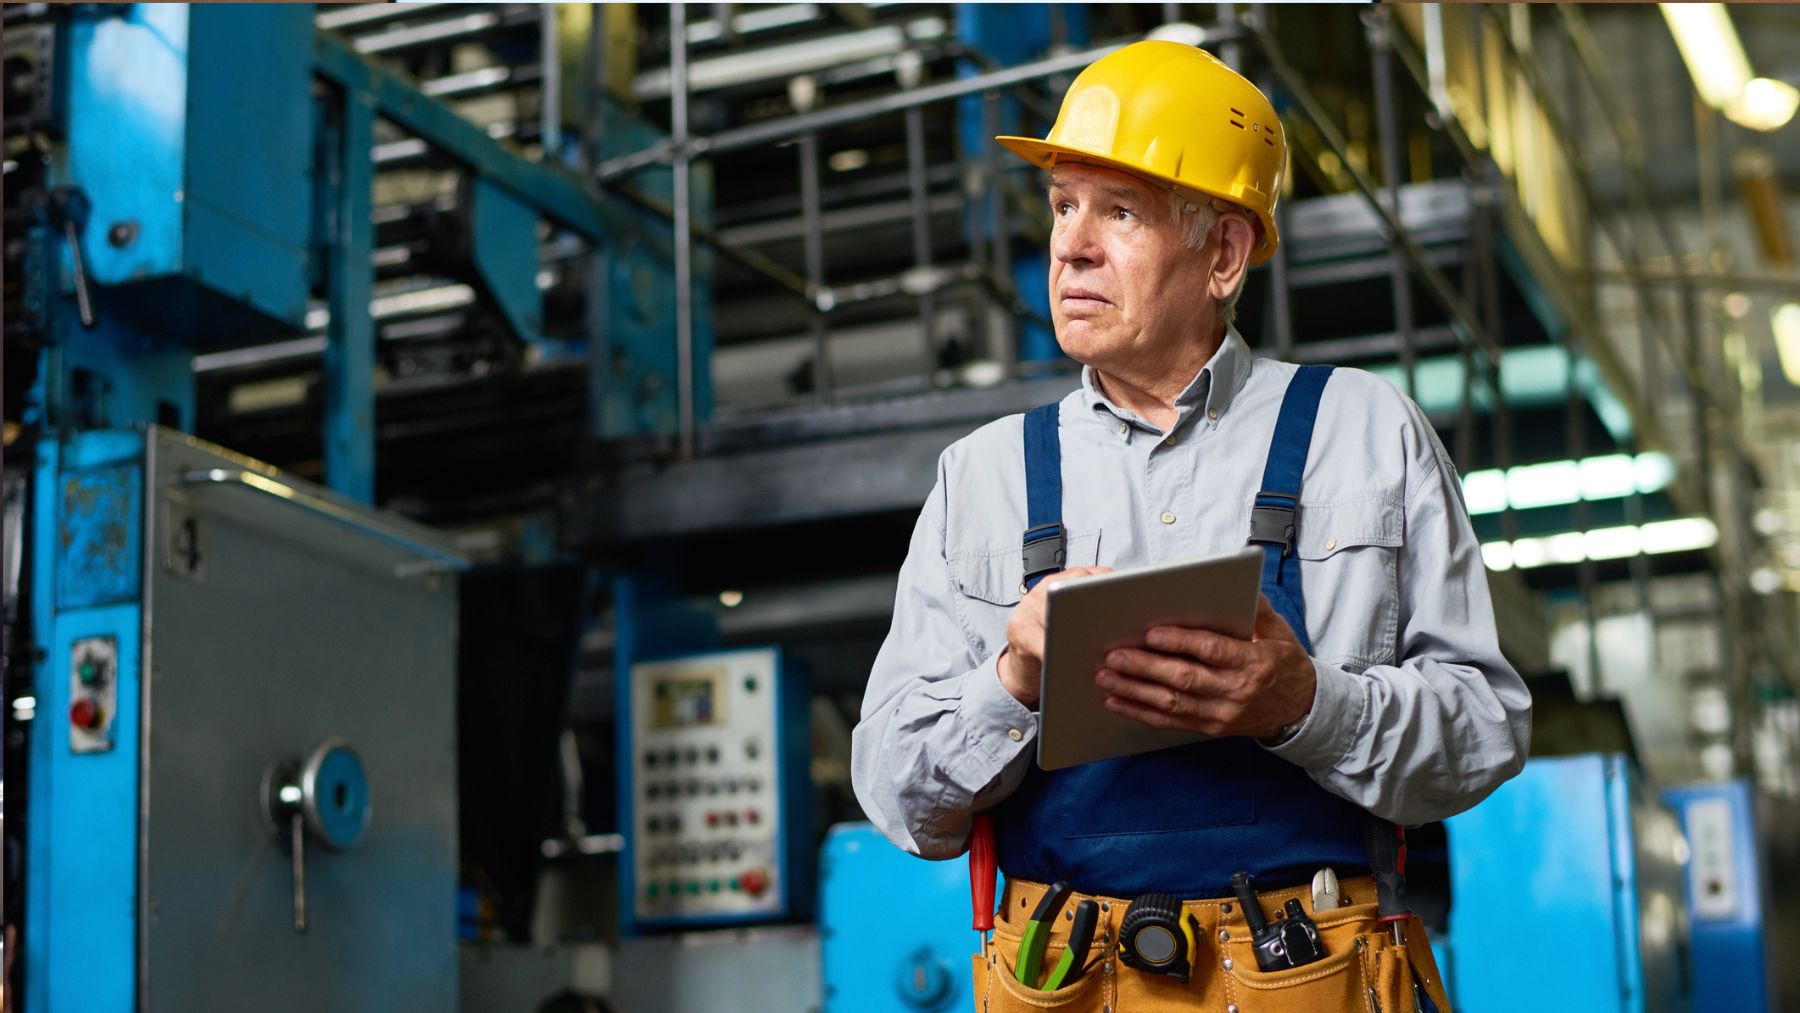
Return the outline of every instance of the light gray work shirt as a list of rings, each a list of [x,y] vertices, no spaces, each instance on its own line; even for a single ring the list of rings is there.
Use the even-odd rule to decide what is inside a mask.
[[[1301,767],[1322,787],[1390,821],[1412,825],[1447,817],[1475,804],[1523,766],[1530,730],[1529,693],[1499,650],[1484,565],[1452,464],[1424,414],[1391,384],[1365,371],[1340,367],[1325,387],[1302,484],[1298,539],[1305,607],[1318,681],[1312,710],[1294,736],[1269,751]],[[996,663],[1012,611],[1021,599],[1021,539],[1028,522],[1020,414],[982,427],[945,450],[900,573],[892,626],[871,673],[853,740],[853,786],[866,815],[898,846],[925,857],[953,857],[963,850],[973,812],[993,806],[1016,789],[1034,756],[1038,717],[1000,684]],[[1103,397],[1090,368],[1059,407],[1067,565],[1122,568],[1230,551],[1244,546],[1278,410],[1295,365],[1255,357],[1233,329],[1178,399],[1178,419],[1167,433]]]

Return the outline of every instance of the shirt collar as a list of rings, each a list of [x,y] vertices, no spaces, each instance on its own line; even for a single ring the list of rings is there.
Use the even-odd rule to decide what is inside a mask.
[[[1223,341],[1213,356],[1177,397],[1178,427],[1193,412],[1203,409],[1208,422],[1215,425],[1226,413],[1235,397],[1247,380],[1252,367],[1253,357],[1246,343],[1234,327],[1228,327]],[[1093,368],[1085,365],[1081,373],[1082,392],[1091,411],[1103,411],[1122,421],[1148,426],[1139,416],[1111,402],[1101,390]]]

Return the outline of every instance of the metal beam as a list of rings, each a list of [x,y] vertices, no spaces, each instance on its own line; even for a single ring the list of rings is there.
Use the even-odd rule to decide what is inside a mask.
[[[353,93],[369,94],[376,114],[382,116],[460,162],[539,212],[592,242],[600,242],[610,231],[602,208],[573,173],[528,160],[487,135],[485,131],[421,90],[420,86],[395,72],[368,62],[341,39],[324,31],[318,34],[316,68],[319,75]]]

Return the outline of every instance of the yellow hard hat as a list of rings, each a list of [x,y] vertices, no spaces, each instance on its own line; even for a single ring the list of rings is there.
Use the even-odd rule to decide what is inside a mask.
[[[1000,135],[995,140],[1020,157],[1047,169],[1064,160],[1105,165],[1240,205],[1255,215],[1262,226],[1261,242],[1249,261],[1258,265],[1272,256],[1278,243],[1275,212],[1286,164],[1285,134],[1269,100],[1249,81],[1203,50],[1172,41],[1142,41],[1122,47],[1087,66],[1071,84],[1047,139]]]

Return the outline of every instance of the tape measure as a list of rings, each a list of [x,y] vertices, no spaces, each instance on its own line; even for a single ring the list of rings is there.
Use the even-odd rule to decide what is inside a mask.
[[[1121,924],[1119,942],[1120,957],[1125,964],[1142,971],[1170,976],[1183,983],[1189,982],[1193,958],[1197,951],[1197,923],[1191,914],[1184,915],[1179,900],[1171,894],[1150,893],[1141,895],[1132,901]]]

